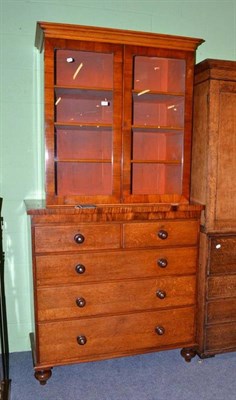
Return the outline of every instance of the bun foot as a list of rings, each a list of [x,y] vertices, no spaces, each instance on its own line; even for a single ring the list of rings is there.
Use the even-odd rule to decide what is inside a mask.
[[[190,362],[196,355],[196,353],[197,353],[195,349],[189,348],[183,348],[180,353],[183,358],[184,358],[186,362]]]
[[[38,380],[41,385],[45,385],[46,384],[48,379],[51,377],[52,373],[51,369],[47,369],[49,370],[40,370],[36,371],[34,375],[37,380]]]

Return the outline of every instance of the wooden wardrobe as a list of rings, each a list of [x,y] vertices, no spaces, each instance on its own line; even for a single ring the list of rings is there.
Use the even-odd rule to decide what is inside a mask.
[[[198,338],[199,348],[198,352],[201,357],[205,357],[228,351],[236,350],[236,62],[208,59],[195,66],[194,105],[191,198],[194,202],[206,205],[203,219],[201,223],[200,246],[200,260],[198,282]]]

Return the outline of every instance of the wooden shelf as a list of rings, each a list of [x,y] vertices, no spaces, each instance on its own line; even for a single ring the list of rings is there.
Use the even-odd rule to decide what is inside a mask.
[[[112,130],[112,124],[98,123],[100,124],[94,123],[82,123],[72,122],[63,121],[59,122],[55,122],[54,124],[55,128],[60,129],[87,129],[85,128],[89,129],[94,128],[94,131],[97,131],[98,129],[107,130]]]
[[[131,160],[131,163],[138,164],[159,164],[176,165],[180,165],[183,163],[179,160]]]
[[[112,163],[112,160],[106,159],[75,159],[55,159],[56,162],[71,163]]]

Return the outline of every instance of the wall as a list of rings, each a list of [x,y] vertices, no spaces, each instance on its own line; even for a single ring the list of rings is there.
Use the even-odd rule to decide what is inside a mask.
[[[42,67],[39,55],[34,46],[34,40],[36,21],[61,22],[155,32],[204,38],[206,42],[197,51],[197,61],[207,58],[236,59],[236,0],[192,0],[187,1],[171,0],[43,0],[1,0],[0,19],[1,56],[0,60],[1,72],[1,82],[0,177],[0,194],[4,199],[3,210],[4,222],[4,241],[6,277],[6,293],[10,346],[10,352],[29,350],[30,346],[28,334],[32,329],[33,317],[31,262],[28,225],[23,199],[38,198],[43,197],[42,132],[42,106],[39,80]]]

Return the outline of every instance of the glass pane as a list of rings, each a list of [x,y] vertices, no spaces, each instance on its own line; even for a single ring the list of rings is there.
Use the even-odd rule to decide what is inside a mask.
[[[111,88],[113,85],[113,58],[112,54],[70,50],[56,50],[56,67],[57,65],[55,84],[61,86],[91,87],[104,88]]]
[[[182,178],[184,129],[185,81],[185,71],[186,69],[185,60],[155,57],[139,56],[135,56],[134,62],[133,103],[132,126],[133,135],[132,136],[132,194],[181,194],[182,186]]]
[[[176,161],[180,163],[182,162],[183,152],[183,131],[176,132],[170,131],[165,132],[163,131],[155,131],[133,130],[133,160],[140,160],[144,161],[155,160]]]
[[[182,184],[182,170],[181,165],[172,165],[148,163],[145,164],[140,163],[136,164],[133,164],[132,171],[132,194],[181,194]]]
[[[57,191],[57,195],[107,195],[112,193],[112,163],[84,163],[62,162],[57,162],[57,184],[58,182]]]
[[[146,93],[142,95],[136,94],[133,95],[133,125],[158,126],[180,128],[184,126],[184,96],[157,95]]]
[[[74,127],[72,128],[57,128],[56,130],[57,156],[58,160],[68,159],[72,160],[85,159],[90,159],[107,160],[111,161],[112,157],[112,140],[111,129],[99,128]]]
[[[134,73],[134,90],[148,90],[162,92],[185,92],[185,74],[186,66],[185,60],[173,59],[155,57],[139,56],[135,56]]]
[[[58,89],[54,92],[56,92],[55,106],[56,122],[72,122],[95,123],[107,123],[112,124],[113,118],[113,109],[112,92],[110,91],[77,90],[70,89],[64,90]]]

